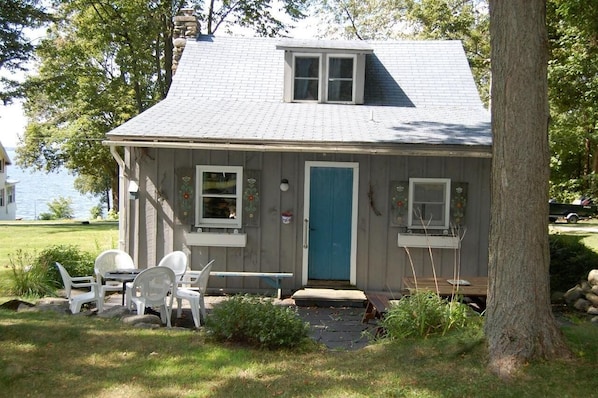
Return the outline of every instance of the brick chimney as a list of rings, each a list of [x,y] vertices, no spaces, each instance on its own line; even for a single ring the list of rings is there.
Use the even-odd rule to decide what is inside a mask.
[[[199,19],[194,14],[194,10],[190,8],[181,9],[180,14],[174,17],[173,42],[173,51],[172,74],[174,75],[178,66],[179,61],[181,57],[185,47],[187,39],[195,39],[200,31],[200,26]]]

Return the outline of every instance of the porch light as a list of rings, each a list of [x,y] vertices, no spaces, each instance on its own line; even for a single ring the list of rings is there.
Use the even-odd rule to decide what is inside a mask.
[[[288,191],[289,187],[289,183],[287,179],[282,179],[280,185],[280,189],[283,193],[284,192]]]

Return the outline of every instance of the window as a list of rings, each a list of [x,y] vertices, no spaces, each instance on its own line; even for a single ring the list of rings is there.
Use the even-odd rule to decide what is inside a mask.
[[[240,228],[242,220],[242,167],[232,166],[196,166],[197,178],[196,226],[203,227]]]
[[[449,226],[450,204],[450,179],[437,179],[413,178],[409,180],[409,204],[408,227],[413,228],[440,229],[448,230]]]
[[[4,189],[0,189],[0,207],[4,207],[5,205],[5,191]]]
[[[8,204],[14,203],[15,201],[15,187],[13,186],[7,188],[7,196]]]
[[[317,101],[319,98],[319,81],[320,59],[319,57],[306,56],[296,56],[294,63],[294,92],[293,97],[295,101]]]
[[[4,159],[0,159],[0,173],[4,173],[5,165],[5,161]]]
[[[355,68],[356,57],[351,55],[333,56],[325,56],[326,62],[322,62],[322,57],[319,55],[301,54],[295,54],[293,60],[293,93],[292,100],[297,102],[306,101],[322,102],[345,103],[355,103],[356,99],[354,90]]]
[[[328,60],[328,86],[327,84],[328,95],[327,102],[352,102],[354,97],[353,92],[353,81],[354,61],[353,57],[329,57]]]

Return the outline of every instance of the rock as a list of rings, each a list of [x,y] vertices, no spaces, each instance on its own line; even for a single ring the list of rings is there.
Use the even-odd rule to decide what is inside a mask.
[[[590,315],[598,315],[598,307],[592,306],[588,308],[587,313]]]
[[[574,305],[576,301],[584,296],[584,292],[582,288],[578,285],[568,290],[564,295],[565,302],[570,305]]]
[[[575,301],[574,305],[573,305],[575,309],[576,309],[583,312],[587,312],[588,309],[591,305],[591,303],[587,300],[583,298],[579,298],[579,299]]]
[[[565,302],[564,295],[564,294],[565,293],[556,291],[551,294],[551,302],[554,304],[562,303]]]
[[[98,317],[103,318],[122,318],[131,314],[131,312],[124,306],[116,306],[109,308],[100,313],[98,313]]]
[[[160,317],[155,315],[147,314],[145,315],[135,315],[127,316],[123,318],[123,323],[128,325],[135,326],[138,324],[156,324],[160,326],[162,323]]]
[[[598,285],[598,269],[594,269],[590,271],[588,275],[588,282],[593,286],[594,286]]]
[[[0,309],[4,309],[16,311],[19,311],[19,307],[20,308],[24,306],[28,307],[32,307],[35,305],[21,300],[15,299],[6,302],[0,305]]]
[[[593,287],[592,285],[591,292],[593,293],[597,295],[598,295],[598,285],[594,285]]]
[[[596,316],[592,318],[591,321],[594,324],[598,325],[598,316]]]
[[[585,298],[594,306],[598,307],[598,295],[595,294],[591,292],[589,292],[585,294]]]

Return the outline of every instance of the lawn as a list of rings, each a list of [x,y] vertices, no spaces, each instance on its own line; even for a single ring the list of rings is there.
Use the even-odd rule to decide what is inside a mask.
[[[0,310],[0,390],[5,397],[60,397],[68,391],[70,395],[81,397],[263,397],[565,397],[593,397],[598,389],[595,360],[598,356],[598,328],[587,323],[565,327],[565,331],[577,356],[574,361],[530,364],[519,378],[509,383],[502,382],[485,370],[486,352],[481,336],[463,334],[424,340],[379,343],[358,351],[338,352],[311,346],[295,352],[259,350],[210,342],[202,333],[188,330],[154,330],[130,328],[117,321],[90,317]]]
[[[118,248],[118,222],[92,222],[88,224],[72,221],[36,221],[32,222],[22,221],[1,221],[0,226],[0,277],[3,277],[10,264],[8,255],[13,255],[19,249],[31,252],[38,251],[54,245],[76,245],[82,250],[97,254],[105,249]]]
[[[561,327],[575,356],[575,360],[532,363],[525,367],[521,375],[507,384],[486,371],[487,354],[482,334],[472,331],[435,338],[376,343],[362,350],[342,352],[326,350],[314,343],[295,351],[274,351],[214,343],[202,332],[161,328],[156,330],[127,327],[117,320],[58,314],[51,312],[16,312],[0,309],[0,395],[7,397],[58,397],[67,394],[80,397],[266,397],[594,397],[598,388],[596,373],[598,356],[598,326],[572,318]],[[18,248],[39,249],[58,243],[78,244],[86,250],[97,251],[117,245],[116,224],[79,225],[74,223],[22,225],[18,223],[1,223],[0,240],[15,243],[8,251],[2,243],[0,258],[5,261],[7,254]]]

